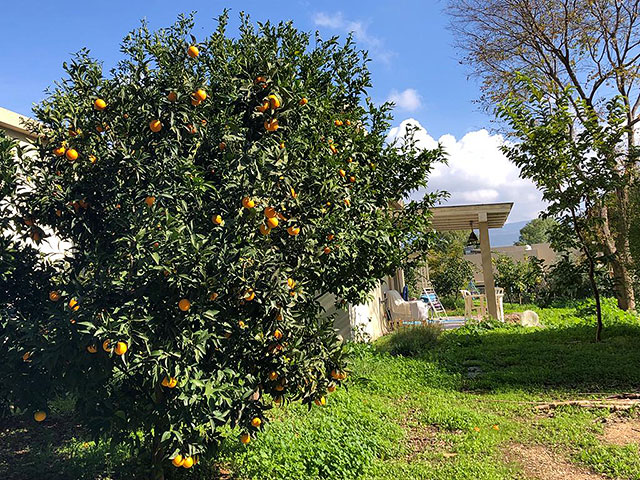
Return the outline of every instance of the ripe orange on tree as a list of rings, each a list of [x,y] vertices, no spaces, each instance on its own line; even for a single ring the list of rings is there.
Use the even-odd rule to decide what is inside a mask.
[[[188,49],[187,52],[188,56],[192,58],[195,58],[199,56],[199,50],[195,45],[191,45]]]
[[[145,199],[145,204],[149,207],[153,206],[156,200],[155,196],[147,196]]]
[[[262,420],[258,417],[254,417],[251,422],[251,425],[256,428],[260,427],[261,423],[262,425]]]
[[[260,105],[255,108],[256,111],[263,113],[267,111],[270,107],[270,103],[268,100],[264,100]]]
[[[155,119],[150,121],[149,126],[150,130],[155,133],[159,132],[162,128],[162,124],[159,119]]]
[[[170,102],[174,102],[177,101],[177,94],[175,91],[171,91],[167,96],[167,98]]]
[[[251,438],[249,433],[243,433],[240,438],[241,442],[241,443],[246,444],[250,443]]]
[[[94,102],[94,107],[95,109],[100,111],[105,109],[107,105],[105,101],[103,99],[99,98],[97,98]]]
[[[260,233],[265,236],[271,233],[271,228],[264,224],[261,224],[259,228]]]
[[[282,98],[277,94],[272,94],[267,97],[270,107],[272,110],[276,110],[282,106]]]
[[[117,355],[123,355],[127,352],[128,348],[128,346],[126,342],[122,342],[120,341],[116,343],[116,346],[114,350]]]
[[[264,213],[265,217],[269,218],[273,218],[276,217],[277,213],[276,210],[272,207],[266,207],[264,211]]]
[[[267,131],[272,132],[273,132],[279,129],[279,124],[278,119],[274,118],[267,120],[264,123],[264,127]]]
[[[278,218],[274,217],[272,217],[267,219],[267,224],[270,229],[276,228],[278,226],[279,222]]]
[[[299,227],[291,226],[287,228],[287,230],[288,234],[292,236],[296,236],[300,233],[300,229]]]
[[[54,155],[58,157],[60,157],[64,155],[66,151],[66,149],[64,146],[60,146],[53,150]]]
[[[183,459],[182,455],[178,454],[172,460],[172,464],[177,467],[181,467],[183,463],[184,459]]]
[[[49,299],[54,302],[57,302],[60,298],[60,293],[57,291],[51,291],[49,294]]]
[[[35,421],[40,422],[44,421],[45,420],[47,416],[46,412],[42,411],[38,411],[34,413],[34,417]]]
[[[189,310],[191,306],[191,302],[188,299],[184,298],[180,300],[178,304],[180,310],[184,312],[188,311]]]
[[[199,89],[194,92],[193,97],[199,99],[197,100],[203,101],[207,98],[207,94],[205,90],[201,89]]]
[[[87,352],[93,354],[97,353],[98,349],[96,345],[93,344],[86,347]]]
[[[251,209],[255,207],[255,203],[252,199],[248,197],[244,197],[242,200],[242,206],[247,209]]]
[[[70,161],[75,161],[78,157],[78,152],[74,149],[70,148],[72,149],[68,149],[65,153],[66,158]]]

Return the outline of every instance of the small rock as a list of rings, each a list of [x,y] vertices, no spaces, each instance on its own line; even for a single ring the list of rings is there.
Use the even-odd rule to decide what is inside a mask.
[[[540,323],[538,314],[535,312],[530,310],[526,310],[521,314],[520,323],[522,326],[529,327],[542,327],[542,324]]]

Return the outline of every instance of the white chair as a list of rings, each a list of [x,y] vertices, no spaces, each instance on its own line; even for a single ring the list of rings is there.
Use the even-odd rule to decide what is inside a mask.
[[[396,328],[401,326],[416,325],[425,325],[429,319],[429,306],[421,300],[409,301],[405,301],[397,290],[388,290],[385,295],[385,300],[387,311],[389,312],[391,327]]]
[[[486,314],[486,299],[484,294],[477,293],[473,293],[468,290],[460,290],[464,300],[465,304],[465,318],[470,319],[475,317],[479,319],[483,318]]]

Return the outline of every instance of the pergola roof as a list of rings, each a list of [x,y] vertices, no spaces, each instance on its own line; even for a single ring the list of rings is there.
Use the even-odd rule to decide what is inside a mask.
[[[512,201],[507,203],[501,203],[479,204],[451,206],[443,206],[435,207],[431,210],[432,214],[432,227],[437,231],[467,230],[473,228],[478,228],[479,220],[480,215],[486,213],[488,228],[500,228],[504,226],[513,205]]]

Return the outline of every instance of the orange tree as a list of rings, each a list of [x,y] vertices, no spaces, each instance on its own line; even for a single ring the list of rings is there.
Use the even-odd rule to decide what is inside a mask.
[[[191,468],[198,457],[213,451],[225,425],[237,427],[245,444],[265,426],[265,411],[275,405],[297,400],[321,406],[346,377],[344,348],[318,302],[320,294],[331,293],[341,302],[362,302],[377,280],[397,268],[429,239],[426,211],[436,201],[436,193],[394,210],[392,202],[425,185],[433,163],[442,159],[441,150],[419,151],[411,134],[391,145],[385,142],[390,120],[389,105],[375,106],[365,95],[370,81],[365,54],[350,41],[312,39],[287,24],[254,26],[243,16],[238,36],[227,36],[225,14],[214,34],[198,43],[191,35],[192,17],[181,17],[173,27],[150,33],[144,25],[126,37],[122,45],[123,58],[108,76],[84,50],[65,66],[66,76],[34,110],[37,121],[32,127],[39,137],[31,153],[20,157],[21,174],[31,187],[14,191],[15,222],[27,241],[44,243],[53,235],[73,244],[47,280],[52,286],[30,291],[32,311],[6,315],[16,341],[2,354],[22,364],[15,383],[35,372],[48,375],[48,382],[30,382],[38,392],[22,399],[31,412],[48,410],[46,402],[57,390],[74,395],[78,417],[99,435],[134,442],[145,440],[157,479],[169,465]],[[23,351],[30,351],[29,362],[22,362]]]

